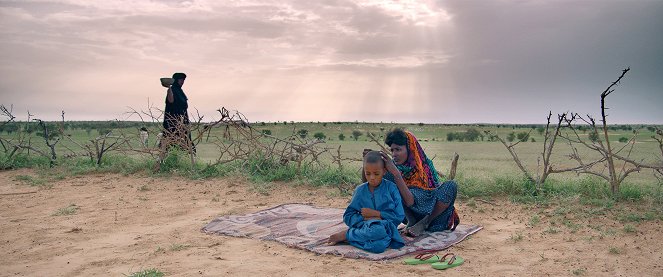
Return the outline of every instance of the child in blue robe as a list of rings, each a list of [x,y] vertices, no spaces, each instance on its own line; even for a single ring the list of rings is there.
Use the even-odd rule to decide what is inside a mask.
[[[344,223],[348,226],[348,230],[333,234],[329,239],[329,243],[333,245],[339,242],[345,241],[351,245],[373,253],[380,253],[389,248],[397,249],[404,246],[404,241],[396,228],[405,218],[401,197],[396,184],[383,178],[385,171],[384,162],[380,153],[376,151],[370,151],[364,158],[363,168],[367,178],[367,182],[360,185],[355,189],[352,199],[343,216]]]

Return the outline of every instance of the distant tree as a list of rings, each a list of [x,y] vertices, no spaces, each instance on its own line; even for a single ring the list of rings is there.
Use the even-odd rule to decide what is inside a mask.
[[[447,141],[454,141],[456,137],[454,132],[449,132],[451,133],[447,133]]]
[[[111,132],[111,130],[109,129],[104,128],[100,128],[98,129],[97,130],[99,135],[102,136],[107,134]]]
[[[619,142],[625,143],[629,141],[629,139],[625,137],[620,137],[619,140]]]
[[[536,141],[532,136],[531,141],[532,142],[536,142]]]
[[[418,123],[418,126],[423,126],[426,124],[422,123]]]
[[[474,128],[471,128],[467,130],[464,135],[465,139],[465,141],[474,141],[478,140],[481,135],[481,134],[478,130]]]
[[[599,134],[595,131],[591,131],[588,136],[589,140],[593,142],[597,142],[599,139]]]
[[[352,136],[355,140],[356,141],[357,141],[359,137],[363,135],[363,133],[361,131],[357,130],[353,130],[352,132]]]
[[[344,141],[345,137],[345,135],[343,134],[339,134],[338,136],[339,140]]]
[[[306,138],[308,134],[308,130],[304,129],[301,129],[297,131],[297,133],[302,139]]]
[[[19,128],[18,124],[14,123],[10,123],[12,124],[6,124],[3,129],[8,133],[6,134],[10,134],[19,130]]]
[[[539,127],[536,129],[539,134],[539,135],[543,135],[543,133],[545,130],[545,128],[543,127]]]
[[[507,137],[507,141],[512,142],[514,141],[516,137],[515,132],[512,132],[508,134]]]
[[[529,133],[527,132],[520,132],[517,134],[517,138],[519,141],[526,142],[529,140]]]
[[[314,138],[318,139],[319,140],[323,140],[327,137],[326,136],[323,132],[318,132],[314,134]]]
[[[267,129],[263,129],[262,131],[261,129],[262,134],[268,135],[272,135],[272,131]]]

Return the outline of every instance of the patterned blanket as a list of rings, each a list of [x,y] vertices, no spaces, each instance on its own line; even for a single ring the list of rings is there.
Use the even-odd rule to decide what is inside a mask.
[[[340,244],[332,246],[326,245],[326,241],[330,235],[346,228],[342,220],[344,210],[332,208],[320,208],[304,204],[284,204],[269,209],[245,215],[233,215],[216,218],[201,229],[204,233],[277,241],[288,246],[307,250],[321,254],[332,254],[350,258],[363,258],[371,260],[384,260],[399,257],[407,254],[429,250],[442,250],[462,241],[469,236],[479,231],[482,227],[475,225],[459,225],[453,233],[449,231],[428,233],[415,238],[405,237],[406,245],[400,249],[391,249],[379,254],[370,253],[346,244]]]

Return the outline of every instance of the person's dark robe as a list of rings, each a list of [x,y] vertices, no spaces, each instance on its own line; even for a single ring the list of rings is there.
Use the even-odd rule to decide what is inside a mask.
[[[188,99],[185,94],[180,85],[176,82],[170,88],[173,94],[174,102],[170,104],[166,96],[166,103],[163,126],[166,131],[171,133],[175,131],[177,125],[177,121],[183,120],[183,123],[188,124],[189,120],[187,109],[188,109]]]
[[[195,145],[193,145],[190,132],[188,132],[188,127],[181,126],[179,131],[177,127],[180,121],[187,126],[190,123],[187,110],[188,108],[188,99],[178,82],[175,79],[175,83],[170,88],[173,94],[174,101],[170,104],[166,96],[163,127],[165,130],[164,135],[173,138],[182,137],[186,139],[186,144],[190,144],[192,150],[195,154]],[[171,139],[171,141],[180,141],[178,144],[183,147],[185,147],[180,139]]]

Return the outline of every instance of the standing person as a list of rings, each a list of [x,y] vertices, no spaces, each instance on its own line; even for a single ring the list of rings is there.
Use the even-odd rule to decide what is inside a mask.
[[[148,131],[146,127],[141,127],[139,133],[141,142],[143,146],[144,147],[148,147],[148,139],[149,135]]]
[[[174,73],[172,77],[174,81],[168,90],[165,105],[164,120],[163,125],[164,129],[164,137],[169,145],[175,142],[175,144],[185,147],[190,146],[192,151],[195,153],[195,147],[192,143],[188,125],[190,124],[188,113],[188,99],[182,88],[183,85],[187,76],[183,73]]]

